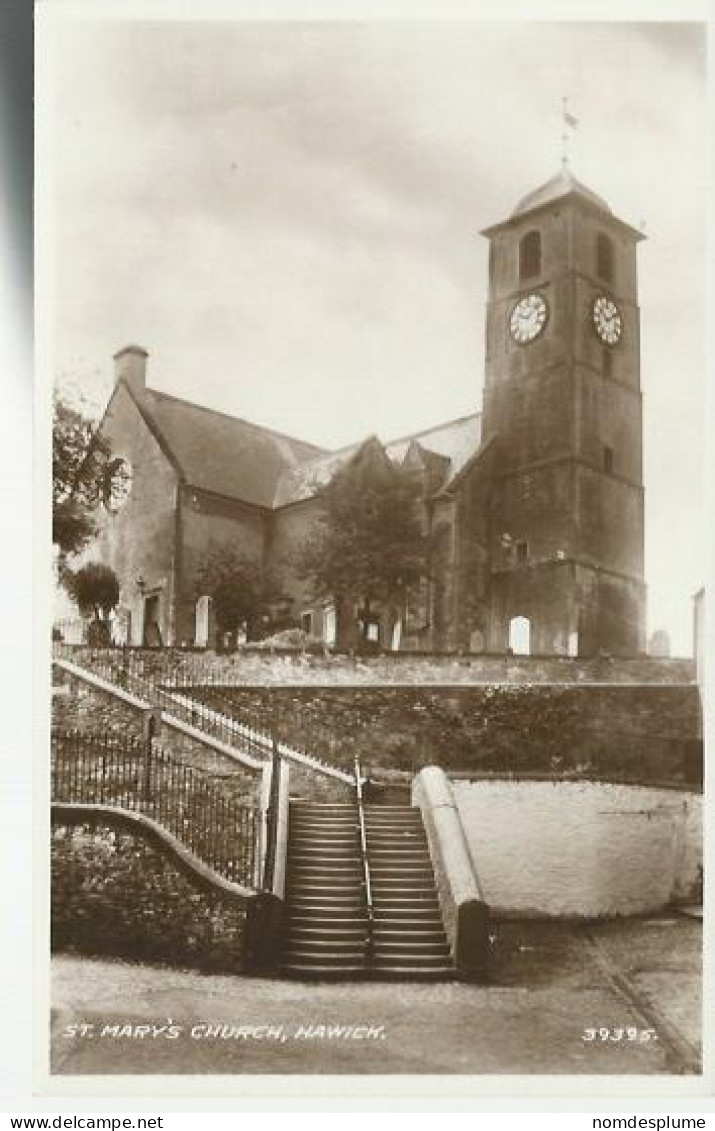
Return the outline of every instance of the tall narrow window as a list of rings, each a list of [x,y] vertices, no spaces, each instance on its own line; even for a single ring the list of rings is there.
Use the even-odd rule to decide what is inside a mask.
[[[607,377],[612,377],[613,368],[612,361],[613,360],[611,351],[608,348],[604,347],[603,352],[603,374]]]
[[[519,279],[523,280],[538,276],[541,272],[541,237],[540,232],[535,230],[527,233],[521,240],[519,244]]]
[[[516,541],[516,560],[518,565],[525,564],[528,560],[528,543],[525,541]]]
[[[603,468],[605,472],[609,474],[613,472],[614,456],[614,449],[608,446],[604,446],[603,451]]]
[[[596,267],[599,278],[609,283],[613,282],[613,244],[610,238],[603,233],[599,233],[596,242],[596,256],[597,262]]]
[[[198,598],[195,608],[195,637],[194,642],[196,647],[207,647],[209,640],[210,612],[211,599],[209,595],[204,595]]]

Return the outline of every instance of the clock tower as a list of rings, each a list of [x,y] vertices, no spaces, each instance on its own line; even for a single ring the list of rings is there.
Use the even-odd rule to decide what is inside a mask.
[[[578,181],[565,166],[554,178],[522,199],[508,218],[481,233],[490,241],[483,427],[484,443],[493,440],[493,477],[488,519],[489,563],[487,645],[491,650],[571,655],[636,654],[644,648],[645,616],[642,430],[636,252],[642,234],[615,217],[606,202]]]

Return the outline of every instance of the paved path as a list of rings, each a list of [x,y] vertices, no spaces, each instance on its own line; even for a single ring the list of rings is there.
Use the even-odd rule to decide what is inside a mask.
[[[699,1071],[701,923],[680,915],[585,926],[525,922],[499,925],[489,985],[390,983],[304,983],[274,979],[220,976],[62,955],[53,960],[52,1071],[59,1074],[421,1073],[620,1074],[692,1073]],[[177,1039],[144,1031],[143,1026],[165,1026],[171,1021],[179,1032]],[[637,1031],[639,1039],[617,1038],[619,1029]],[[586,1030],[610,1030],[604,1041]],[[655,1030],[653,1039],[643,1040],[644,1030]]]

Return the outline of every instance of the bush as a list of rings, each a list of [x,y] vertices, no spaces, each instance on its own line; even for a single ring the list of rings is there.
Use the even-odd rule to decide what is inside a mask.
[[[131,960],[183,964],[203,969],[235,972],[241,969],[245,909],[232,900],[203,894],[161,854],[133,834],[111,830],[60,826],[52,831],[52,950],[70,949],[84,954],[116,956]]]

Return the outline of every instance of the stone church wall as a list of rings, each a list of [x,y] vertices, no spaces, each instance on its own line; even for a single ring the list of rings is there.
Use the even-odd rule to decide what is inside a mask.
[[[214,495],[185,485],[181,492],[181,581],[178,590],[176,643],[190,645],[195,642],[196,620],[196,601],[199,596],[197,574],[214,551],[231,551],[260,567],[264,561],[266,517],[262,511],[233,500]],[[209,641],[214,642],[213,632]]]
[[[164,643],[172,643],[175,639],[172,615],[176,535],[175,518],[178,476],[123,385],[119,385],[108,409],[101,431],[109,440],[112,454],[130,461],[132,472],[131,492],[125,504],[116,514],[104,513],[98,545],[87,550],[87,558],[98,557],[115,571],[120,581],[120,609],[130,613],[130,640],[134,645],[142,642],[145,597],[153,594],[159,597],[159,623]]]
[[[323,628],[321,602],[316,600],[308,580],[301,577],[297,566],[296,557],[314,525],[318,520],[321,510],[320,504],[315,498],[282,508],[271,515],[267,543],[267,557],[281,582],[283,594],[292,599],[291,615],[298,617],[301,611],[308,609],[313,611],[313,635],[322,636]]]

